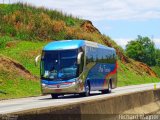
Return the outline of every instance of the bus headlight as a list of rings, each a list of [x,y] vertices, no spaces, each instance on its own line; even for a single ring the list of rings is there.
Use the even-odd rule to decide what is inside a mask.
[[[42,87],[46,87],[46,84],[42,83]]]
[[[72,85],[76,85],[77,82],[73,82]]]

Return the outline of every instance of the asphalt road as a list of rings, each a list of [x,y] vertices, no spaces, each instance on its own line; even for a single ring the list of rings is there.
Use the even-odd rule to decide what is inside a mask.
[[[4,100],[0,101],[0,114],[3,114],[15,112],[32,109],[34,108],[38,108],[50,106],[57,106],[64,105],[72,103],[80,102],[84,102],[88,100],[100,99],[106,97],[115,96],[128,93],[133,93],[133,92],[146,90],[155,89],[154,86],[154,84],[145,84],[141,85],[136,85],[123,87],[119,87],[115,89],[112,90],[112,93],[108,94],[102,94],[99,92],[93,92],[92,91],[91,96],[87,97],[79,97],[78,95],[74,95],[60,96],[59,99],[51,99],[51,97],[50,95],[35,97],[24,98],[18,99]],[[156,83],[156,88],[160,88],[160,83]]]

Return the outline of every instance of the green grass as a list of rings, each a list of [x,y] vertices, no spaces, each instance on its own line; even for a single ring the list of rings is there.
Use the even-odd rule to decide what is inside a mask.
[[[150,68],[154,69],[153,70],[158,76],[160,79],[160,67],[159,66],[155,66]]]
[[[34,60],[37,55],[41,54],[42,49],[47,42],[40,42],[36,41],[38,42],[24,41],[14,41],[13,44],[13,46],[2,49],[0,49],[1,52],[0,53],[1,54],[8,57],[12,58],[14,60],[18,61],[20,63],[28,70],[34,75],[39,76],[39,66],[35,66],[35,64]],[[11,42],[10,44],[12,44]]]
[[[37,55],[40,54],[43,47],[48,42],[42,42],[36,41],[38,42],[24,41],[15,40],[12,38],[6,37],[2,37],[0,40],[2,40],[2,38],[7,38],[7,41],[3,44],[4,46],[0,48],[0,54],[1,54],[19,62],[20,63],[28,70],[34,75],[36,75],[38,78],[39,76],[39,66],[35,66],[34,60]],[[40,81],[32,80],[27,79],[24,77],[20,77],[17,73],[7,72],[9,71],[0,70],[0,99],[18,98],[20,97],[35,96],[40,95]],[[9,47],[6,46],[10,45],[9,46]],[[6,93],[8,94],[3,94]]]
[[[16,75],[16,73],[11,73],[1,70],[0,73],[0,81],[1,79],[0,86],[0,100],[3,99],[15,98],[31,96],[35,96],[40,95],[40,82],[31,80],[27,80],[23,78]],[[5,93],[7,94],[4,94]]]
[[[119,63],[119,67],[122,69],[120,70],[119,68],[118,72],[118,86],[122,86],[135,85],[141,84],[152,83],[160,82],[160,79],[156,77],[152,77],[148,75],[145,73],[143,75],[139,75],[132,69],[130,69],[125,65],[120,62]]]
[[[3,36],[1,37],[0,38],[0,49],[2,49],[6,47],[7,42],[12,41],[13,41],[13,38],[12,38],[8,36]]]

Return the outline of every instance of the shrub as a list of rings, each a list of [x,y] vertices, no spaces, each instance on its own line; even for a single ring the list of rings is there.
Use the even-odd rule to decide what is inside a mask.
[[[57,32],[57,33],[65,30],[66,26],[64,22],[62,21],[56,21],[54,22],[53,23],[53,29],[52,27],[53,32]]]
[[[8,36],[2,36],[4,37],[0,37],[0,49],[5,48],[7,43],[8,42],[13,40],[14,39]]]
[[[73,27],[66,27],[66,39],[76,39],[76,33],[77,29],[76,31],[77,28]]]
[[[75,25],[75,21],[71,18],[68,18],[66,21],[66,25],[69,26],[74,26]]]
[[[0,83],[1,85],[3,81],[2,81],[0,77]]]
[[[160,59],[159,57],[156,61],[158,67],[159,66],[160,68]]]
[[[0,31],[2,34],[14,36],[16,35],[16,28],[15,30],[14,26],[10,25],[6,25],[4,24],[0,26]]]

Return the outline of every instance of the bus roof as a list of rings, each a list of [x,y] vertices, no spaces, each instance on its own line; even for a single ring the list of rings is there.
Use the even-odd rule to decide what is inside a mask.
[[[94,42],[83,40],[63,40],[59,41],[55,41],[48,44],[42,49],[47,51],[52,50],[63,50],[72,49],[76,49],[86,45],[86,46],[90,46],[100,48],[113,50],[115,49],[99,44]]]

